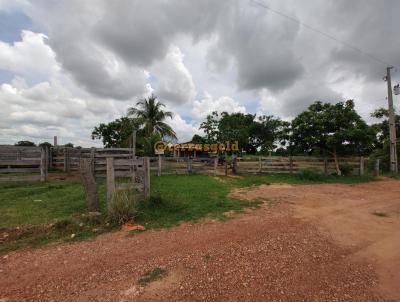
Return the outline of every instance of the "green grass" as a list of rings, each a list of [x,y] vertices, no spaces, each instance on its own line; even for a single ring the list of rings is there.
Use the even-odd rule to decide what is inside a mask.
[[[33,247],[56,241],[75,241],[89,238],[116,228],[108,223],[105,201],[106,193],[105,180],[98,180],[98,189],[101,207],[101,215],[94,217],[88,216],[85,206],[83,188],[78,181],[69,180],[43,183],[39,182],[29,183],[0,183],[0,252],[25,247]],[[229,192],[236,187],[246,187],[268,183],[286,183],[295,184],[318,183],[331,183],[338,182],[351,184],[373,180],[373,177],[341,177],[316,175],[308,172],[299,174],[255,175],[245,175],[234,178],[230,177],[220,177],[216,178],[202,175],[174,175],[151,178],[151,199],[147,202],[140,203],[137,209],[137,215],[135,222],[144,225],[147,229],[173,226],[186,221],[196,221],[205,217],[221,219],[230,219],[223,213],[230,211],[240,212],[247,207],[257,207],[262,200],[246,201],[236,200],[228,197]],[[6,233],[7,239],[1,238]],[[22,225],[19,229],[15,227]],[[76,235],[71,238],[72,233]]]
[[[76,181],[61,181],[55,182],[10,183],[8,184],[0,183],[0,228],[9,227],[22,224],[45,224],[54,222],[60,220],[70,218],[73,214],[85,212],[84,195],[83,189],[80,183]],[[101,201],[102,209],[105,210],[105,186],[103,181],[98,187],[99,194]]]
[[[173,226],[180,222],[189,221],[195,221],[206,216],[218,218],[224,218],[223,213],[232,210],[239,211],[246,207],[254,206],[260,202],[254,202],[235,200],[227,197],[232,187],[211,177],[203,175],[171,175],[173,176],[153,177],[151,184],[151,191],[152,199],[147,203],[141,204],[136,222],[143,225],[147,228],[156,228]]]
[[[273,183],[303,184],[312,184],[333,183],[354,184],[372,181],[376,179],[372,176],[367,175],[365,176],[335,176],[331,175],[327,176],[313,172],[307,171],[302,171],[296,174],[254,174],[238,175],[241,177],[235,178],[225,178],[230,185],[234,187],[247,187],[264,184]]]

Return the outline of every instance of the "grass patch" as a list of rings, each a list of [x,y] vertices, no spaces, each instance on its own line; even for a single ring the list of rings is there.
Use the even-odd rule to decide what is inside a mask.
[[[109,224],[109,219],[106,208],[106,189],[104,180],[98,180],[98,191],[100,199],[100,215],[89,215],[86,210],[83,188],[79,181],[65,180],[65,181],[22,183],[0,183],[0,252],[26,247],[34,247],[56,241],[76,241],[92,237],[105,232],[112,230],[116,227],[113,223]],[[228,197],[230,191],[237,187],[249,187],[255,185],[277,183],[304,184],[317,183],[357,183],[373,180],[373,177],[366,176],[362,177],[350,176],[343,177],[300,174],[280,174],[264,175],[245,175],[236,178],[228,177],[211,177],[203,175],[174,175],[151,178],[151,199],[146,202],[139,202],[135,207],[134,212],[128,211],[129,216],[135,216],[135,223],[142,224],[148,229],[174,226],[182,222],[196,221],[205,217],[210,217],[225,220],[230,218],[223,214],[230,211],[238,213],[249,207],[258,207],[264,200],[244,201],[238,200]],[[126,212],[124,207],[122,213]]]
[[[158,267],[156,267],[156,268],[152,270],[147,272],[140,277],[138,281],[139,285],[144,286],[154,281],[159,280],[163,278],[167,275],[167,271],[165,269]]]
[[[101,213],[99,216],[93,217],[89,214],[84,214],[67,219],[60,220],[52,224],[30,225],[26,225],[5,229],[0,229],[0,252],[5,252],[26,247],[36,247],[53,242],[74,242],[84,240],[112,230],[116,227],[107,223]]]
[[[79,214],[87,212],[84,200],[84,193],[82,185],[77,181],[59,181],[57,182],[43,182],[21,183],[0,183],[0,228],[9,227],[25,224],[47,224],[56,222],[56,221],[70,218],[75,214]],[[99,182],[98,189],[102,211],[105,214],[105,197],[106,191],[104,182]]]
[[[388,217],[389,215],[383,212],[375,211],[370,214],[380,217]]]
[[[363,176],[337,176],[331,175],[325,176],[321,174],[309,171],[300,171],[299,173],[287,174],[254,174],[238,175],[241,176],[236,178],[228,177],[224,177],[226,182],[230,184],[230,186],[235,187],[249,187],[264,184],[280,183],[295,184],[312,184],[333,183],[354,184],[372,181],[375,180],[375,177],[367,175]]]
[[[136,222],[143,225],[147,228],[157,228],[173,226],[181,222],[190,221],[194,221],[207,216],[215,218],[224,218],[223,213],[232,210],[240,210],[246,207],[255,206],[258,202],[236,200],[227,197],[232,187],[222,182],[218,181],[211,177],[203,175],[172,175],[170,176],[156,177],[152,178],[151,191],[152,198],[146,203],[140,203],[135,221]]]

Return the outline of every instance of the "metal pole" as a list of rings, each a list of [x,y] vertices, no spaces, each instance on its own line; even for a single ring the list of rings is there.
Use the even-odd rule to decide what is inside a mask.
[[[389,123],[390,143],[390,171],[397,174],[398,172],[397,152],[396,141],[395,115],[394,111],[393,102],[392,90],[391,83],[391,76],[390,72],[393,67],[388,67],[387,70],[386,80],[387,84],[388,94],[389,119]]]

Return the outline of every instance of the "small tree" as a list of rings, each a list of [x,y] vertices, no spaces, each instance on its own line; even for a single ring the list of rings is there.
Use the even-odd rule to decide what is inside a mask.
[[[295,147],[306,153],[313,153],[317,152],[325,154],[327,153],[332,155],[334,159],[337,174],[341,175],[338,159],[338,154],[355,154],[362,155],[370,152],[374,138],[374,132],[357,113],[354,108],[354,103],[352,99],[347,101],[335,104],[316,102],[308,107],[308,109],[297,116],[292,122],[292,142]]]
[[[199,129],[204,131],[205,133],[205,138],[207,143],[216,143],[218,138],[218,135],[219,115],[217,111],[213,111],[211,114],[207,115],[206,120],[202,122]]]
[[[25,146],[29,147],[27,146],[31,147],[36,146],[36,144],[30,141],[17,141],[19,142],[15,143],[15,146]]]

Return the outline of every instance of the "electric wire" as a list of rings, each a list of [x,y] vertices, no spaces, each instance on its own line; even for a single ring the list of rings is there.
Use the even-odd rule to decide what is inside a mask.
[[[294,17],[273,8],[259,1],[255,0],[249,0],[253,3],[274,13],[289,20],[298,24],[305,28],[310,30],[327,38],[337,42],[341,44],[374,60],[386,66],[393,66],[393,65],[379,58],[374,55],[367,52],[345,41],[339,39],[334,36],[314,27],[309,25]],[[399,66],[395,68],[400,68]]]

